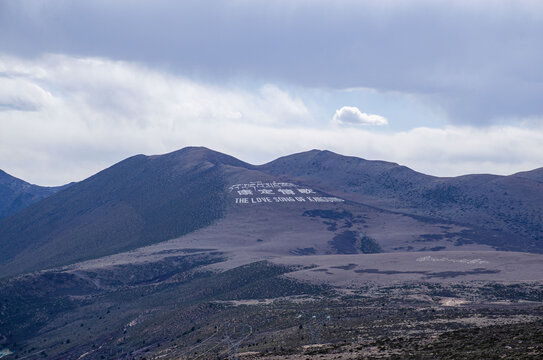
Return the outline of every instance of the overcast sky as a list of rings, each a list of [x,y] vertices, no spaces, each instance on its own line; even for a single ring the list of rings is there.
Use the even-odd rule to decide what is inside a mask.
[[[42,185],[57,185],[82,179],[129,156],[140,153],[157,155],[191,145],[203,145],[258,165],[286,154],[318,148],[370,159],[393,161],[432,175],[447,176],[481,172],[507,174],[543,166],[543,1],[435,1],[410,0],[346,1],[339,0],[231,1],[101,0],[89,1],[50,0],[46,1],[0,0],[0,169],[28,181]]]

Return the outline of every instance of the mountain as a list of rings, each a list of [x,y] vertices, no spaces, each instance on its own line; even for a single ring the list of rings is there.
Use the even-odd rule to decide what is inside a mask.
[[[284,157],[258,167],[206,148],[190,147],[169,154],[150,156],[138,155],[122,161],[23,210],[0,222],[0,273],[4,276],[69,264],[119,253],[179,238],[198,248],[213,248],[232,254],[282,256],[292,254],[321,254],[374,252],[460,250],[498,250],[543,252],[543,183],[521,176],[470,175],[451,178],[442,178],[425,175],[394,163],[343,156],[327,151],[314,150]]]
[[[1,170],[0,171],[0,219],[7,217],[61,190],[64,187],[44,187],[33,185],[12,176]]]
[[[455,358],[542,357],[541,334],[543,314],[543,250],[541,235],[542,193],[537,170],[510,176],[476,175],[442,178],[425,175],[394,163],[373,161],[316,150],[287,156],[258,167],[206,148],[192,147],[163,155],[136,155],[0,220],[0,357],[32,359],[220,359],[339,358]]]
[[[204,149],[187,148],[164,156],[150,156],[138,155],[125,160],[99,173],[15,214],[8,219],[0,220],[0,273],[4,274],[56,266],[127,250],[176,237],[210,224],[224,213],[224,180],[222,174],[224,166],[244,164],[234,158]]]
[[[338,155],[328,151],[311,151],[278,159],[262,166],[262,170],[274,175],[305,182],[339,196],[348,195],[351,199],[389,210],[430,217],[458,223],[473,225],[505,233],[518,241],[520,237],[526,240],[526,251],[541,251],[543,247],[543,173],[541,169],[509,176],[485,175],[470,175],[448,178],[433,177],[419,173],[398,164],[379,161],[369,161],[357,158]]]

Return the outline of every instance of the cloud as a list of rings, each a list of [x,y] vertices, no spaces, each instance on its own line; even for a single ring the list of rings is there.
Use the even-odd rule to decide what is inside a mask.
[[[212,144],[206,138],[219,129],[222,138],[231,138],[234,142],[243,141],[243,135],[227,129],[232,123],[259,126],[293,126],[307,123],[310,115],[303,101],[272,84],[264,84],[254,92],[234,87],[222,87],[169,74],[131,63],[100,58],[78,58],[60,55],[50,55],[32,61],[0,55],[0,166],[14,171],[29,180],[45,184],[55,184],[81,179],[125,157],[141,152],[152,153],[170,151],[187,145]]]
[[[0,111],[0,168],[28,181],[44,185],[56,185],[83,179],[125,158],[139,153],[150,154],[166,153],[189,145],[200,145],[233,155],[251,163],[262,163],[284,155],[316,148],[327,149],[343,154],[397,162],[429,174],[446,176],[477,172],[485,172],[506,174],[543,166],[541,155],[543,151],[543,129],[537,120],[530,125],[475,127],[471,126],[419,127],[403,131],[372,132],[369,127],[334,126],[328,122],[324,126],[314,119],[320,116],[318,107],[314,108],[285,88],[272,84],[265,84],[252,89],[231,85],[220,85],[197,81],[135,63],[97,58],[51,55],[32,60],[0,55],[0,89],[10,89],[0,92],[0,102],[6,106]],[[19,109],[15,104],[31,104],[32,108]]]
[[[380,126],[388,124],[388,120],[384,117],[379,115],[363,113],[356,107],[344,106],[337,110],[333,116],[332,123],[339,125],[369,125]]]
[[[151,67],[164,66],[180,74],[224,81],[243,77],[269,83],[288,83],[310,87],[343,89],[360,87],[414,94],[447,112],[451,123],[477,125],[499,123],[505,118],[512,122],[517,118],[543,115],[543,70],[543,48],[540,44],[543,31],[543,2],[530,0],[509,0],[481,1],[453,0],[445,3],[427,0],[399,1],[355,1],[351,0],[295,1],[209,1],[191,0],[121,1],[98,0],[90,2],[55,0],[40,2],[24,0],[5,0],[0,2],[0,47],[5,52],[24,57],[35,57],[47,53],[64,53],[81,56],[96,56],[144,63]]]
[[[13,78],[0,76],[0,111],[16,110],[21,111],[34,111],[36,110],[51,99],[51,94],[46,91],[36,84],[24,79],[13,79]]]

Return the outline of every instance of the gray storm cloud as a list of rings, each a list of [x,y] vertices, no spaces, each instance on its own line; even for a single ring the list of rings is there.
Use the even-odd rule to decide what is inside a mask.
[[[525,117],[537,118],[543,116],[543,84],[541,35],[543,31],[543,2],[523,0],[515,1],[470,2],[462,0],[443,2],[416,0],[407,2],[330,0],[326,1],[178,1],[112,1],[100,0],[88,2],[5,0],[0,3],[0,48],[4,52],[24,57],[50,53],[61,53],[82,56],[98,56],[139,62],[169,68],[178,73],[223,81],[239,76],[258,79],[266,83],[287,82],[301,86],[339,89],[361,87],[412,94],[445,110],[451,123],[475,125],[520,121]]]

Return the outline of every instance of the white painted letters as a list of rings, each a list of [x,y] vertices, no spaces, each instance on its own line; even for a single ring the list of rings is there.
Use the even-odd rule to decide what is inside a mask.
[[[244,204],[285,203],[299,203],[303,202],[328,203],[343,202],[344,200],[336,197],[322,196],[312,189],[300,187],[292,183],[280,182],[270,182],[255,181],[243,184],[236,184],[229,187],[230,192],[236,191],[239,196],[235,198],[235,204]],[[264,195],[277,195],[276,192],[286,196],[276,196],[268,197]],[[313,195],[315,196],[289,196],[298,194]],[[262,197],[251,197],[254,195],[263,195]]]

